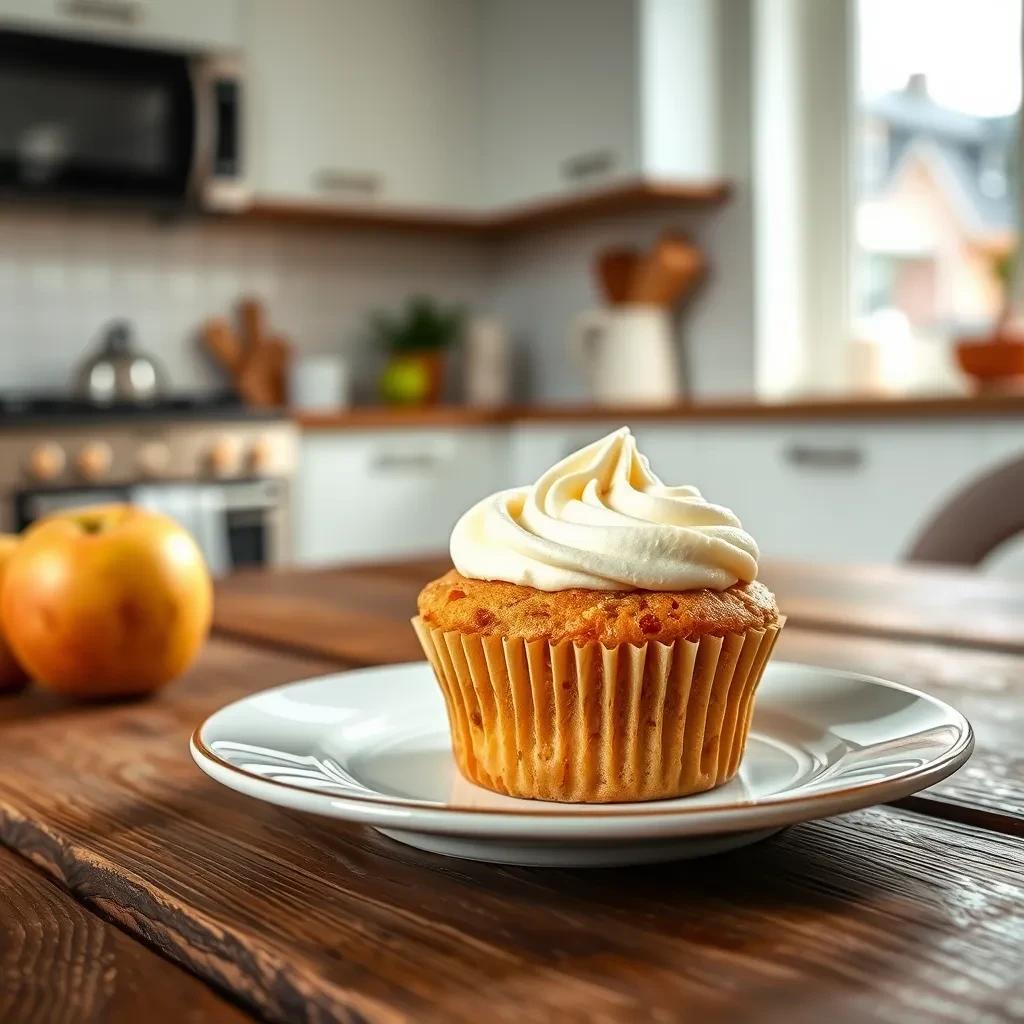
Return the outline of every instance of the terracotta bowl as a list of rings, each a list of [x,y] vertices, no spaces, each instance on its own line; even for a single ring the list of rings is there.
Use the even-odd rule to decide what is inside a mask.
[[[989,337],[961,339],[956,346],[956,355],[960,368],[982,388],[1001,387],[1008,385],[1024,385],[1024,338],[1019,335]]]

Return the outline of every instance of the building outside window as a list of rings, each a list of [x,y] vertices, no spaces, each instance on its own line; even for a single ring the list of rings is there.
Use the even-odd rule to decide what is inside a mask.
[[[855,54],[853,273],[852,309],[858,337],[879,347],[889,376],[915,375],[913,384],[953,382],[948,345],[957,335],[989,330],[999,317],[1005,297],[1005,281],[1017,238],[1019,176],[1017,126],[1021,95],[1021,2],[1012,0],[858,0],[853,35]]]

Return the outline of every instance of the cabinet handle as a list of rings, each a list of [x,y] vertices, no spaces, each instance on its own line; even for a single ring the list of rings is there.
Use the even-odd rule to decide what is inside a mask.
[[[605,175],[613,169],[616,163],[616,157],[614,151],[607,149],[590,151],[570,157],[563,161],[561,165],[561,170],[564,177],[574,181],[582,180]]]
[[[371,459],[370,467],[372,472],[399,472],[408,471],[429,472],[437,469],[444,462],[440,456],[428,452],[414,453],[378,453]]]
[[[862,449],[852,446],[829,447],[795,443],[785,448],[784,457],[791,464],[805,468],[845,470],[859,468],[865,461],[865,455]]]
[[[374,195],[380,191],[382,184],[380,175],[369,172],[348,171],[341,169],[322,169],[314,174],[313,181],[315,187],[324,191],[341,191],[366,195]]]
[[[141,19],[143,12],[142,0],[63,0],[60,7],[65,15],[117,23],[125,25],[135,24]]]

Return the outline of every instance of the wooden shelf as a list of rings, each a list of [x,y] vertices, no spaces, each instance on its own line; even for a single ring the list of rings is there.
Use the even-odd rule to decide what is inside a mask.
[[[855,398],[804,399],[784,402],[762,402],[749,398],[683,403],[666,407],[574,405],[542,406],[514,406],[486,409],[452,405],[416,408],[364,407],[324,413],[296,413],[294,419],[303,430],[367,429],[497,425],[525,422],[601,421],[614,422],[748,420],[752,421],[835,420],[885,420],[1024,416],[1024,394],[1011,395],[892,398]]]
[[[730,196],[730,186],[722,181],[695,183],[633,181],[598,190],[513,207],[498,214],[491,222],[488,232],[497,235],[510,235],[602,216],[647,211],[677,209],[681,207],[714,207],[724,204]]]
[[[355,228],[428,234],[483,236],[487,235],[487,221],[471,211],[438,209],[423,210],[393,206],[342,206],[290,201],[259,201],[240,213],[217,215],[219,219],[253,224],[268,223],[285,226],[313,227],[331,230]]]
[[[420,209],[392,206],[342,206],[295,202],[258,202],[234,218],[255,223],[266,222],[330,228],[367,228],[437,234],[455,234],[486,238],[498,238],[608,215],[686,207],[713,207],[723,204],[730,196],[730,186],[722,181],[689,183],[634,180],[602,188],[515,206],[491,214],[454,209]]]

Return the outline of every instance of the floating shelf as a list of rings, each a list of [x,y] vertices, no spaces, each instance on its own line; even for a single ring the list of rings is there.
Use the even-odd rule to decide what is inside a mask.
[[[236,217],[242,221],[291,224],[332,228],[358,227],[442,234],[458,234],[486,238],[506,237],[552,226],[566,225],[601,216],[685,207],[713,207],[723,204],[730,196],[730,185],[723,181],[689,183],[637,180],[588,191],[514,206],[492,213],[475,213],[471,211],[363,205],[347,207],[301,202],[258,202]]]

